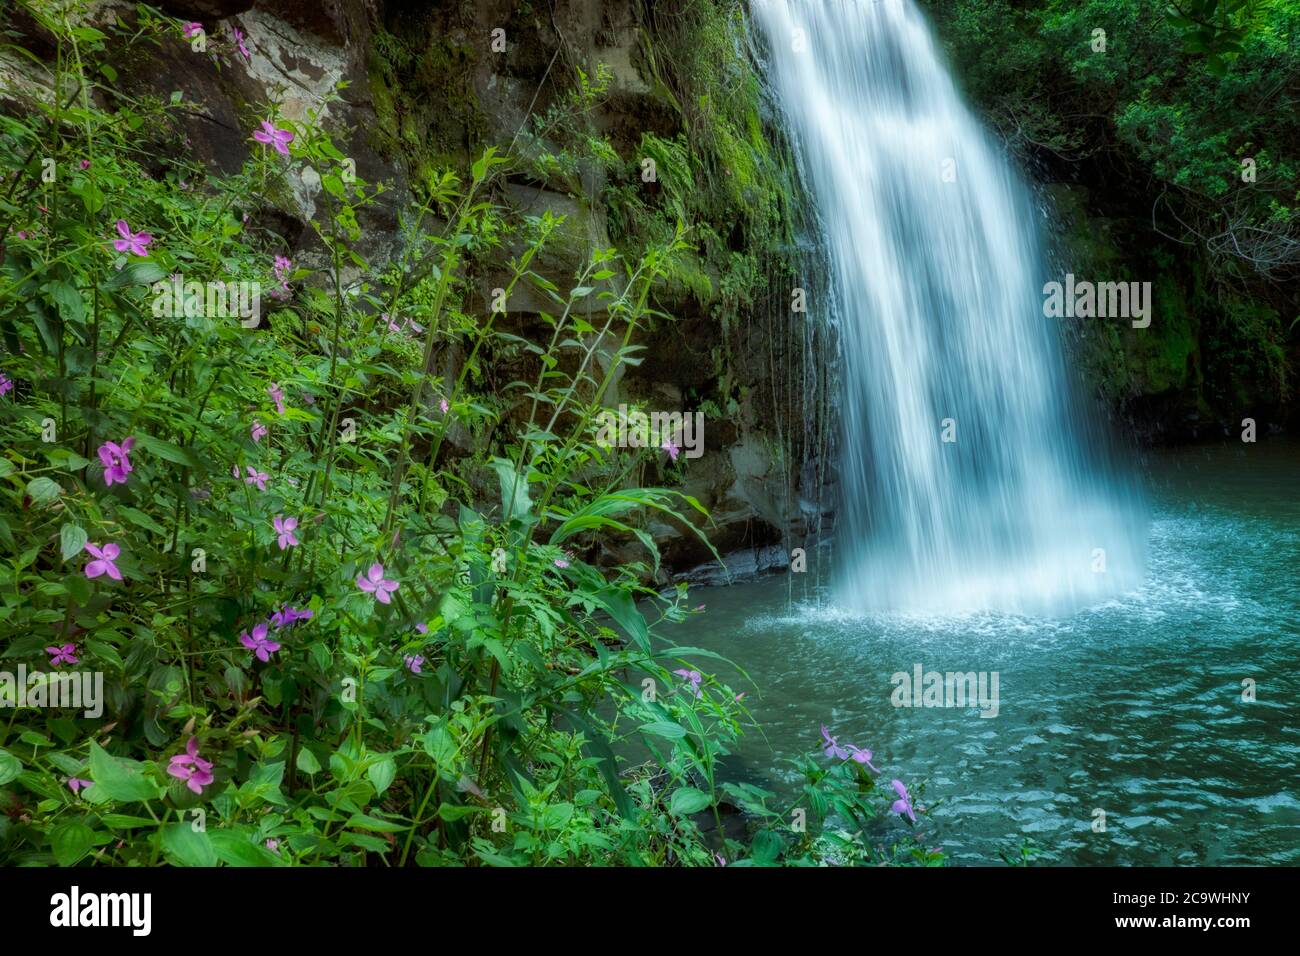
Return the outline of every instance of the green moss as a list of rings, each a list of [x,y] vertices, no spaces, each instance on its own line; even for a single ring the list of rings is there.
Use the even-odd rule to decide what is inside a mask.
[[[681,262],[674,285],[686,291],[726,329],[736,324],[741,311],[762,297],[790,244],[791,225],[798,217],[789,200],[796,191],[789,159],[772,147],[776,132],[762,123],[762,84],[748,53],[743,5],[729,0],[708,0],[689,4],[672,4],[643,37],[642,68],[660,99],[678,115],[679,131],[671,140],[648,132],[642,137],[639,152],[611,174],[606,198],[610,207],[611,236],[631,250],[662,239],[680,221],[687,225],[697,253]],[[658,188],[646,188],[640,181],[641,159],[653,158],[659,171]]]
[[[1269,305],[1235,296],[1226,297],[1211,338],[1212,347],[1231,359],[1221,370],[1223,380],[1220,385],[1227,397],[1240,408],[1258,402],[1286,401],[1290,394],[1290,370],[1286,348],[1286,337],[1280,314]]]
[[[447,167],[464,172],[487,138],[487,122],[475,94],[472,80],[481,53],[468,43],[457,43],[430,17],[400,24],[400,33],[376,28],[367,61],[369,83],[378,121],[369,133],[371,145],[384,156],[405,161],[414,183],[423,183]]]
[[[1172,275],[1164,274],[1152,285],[1153,313],[1151,326],[1146,329],[1133,329],[1130,341],[1143,390],[1149,393],[1159,393],[1174,389],[1184,389],[1198,385],[1195,374],[1195,359],[1198,348],[1199,323],[1187,303],[1183,290]]]

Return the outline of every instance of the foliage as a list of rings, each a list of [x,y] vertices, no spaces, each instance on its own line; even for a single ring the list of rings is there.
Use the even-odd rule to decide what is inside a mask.
[[[1300,263],[1300,225],[1295,184],[1300,165],[1300,46],[1295,43],[1300,7],[1291,0],[1198,0],[1171,8],[1165,0],[1086,0],[1082,3],[1049,0],[1021,5],[960,2],[942,19],[945,35],[975,98],[989,106],[994,119],[1021,142],[1075,161],[1110,153],[1112,186],[1152,177],[1168,191],[1176,213],[1225,270],[1236,265],[1282,275]],[[1253,162],[1252,178],[1243,175],[1245,159]],[[1104,31],[1104,48],[1098,44],[1094,31]]]
[[[1285,405],[1300,344],[1294,333],[1300,302],[1289,280],[1300,270],[1300,56],[1300,5],[1293,0],[1039,0],[1027,3],[959,0],[930,7],[970,95],[1043,176],[1087,193],[1088,210],[1067,215],[1068,253],[1075,269],[1113,269],[1122,261],[1134,279],[1160,277],[1159,320],[1142,333],[1091,335],[1101,350],[1082,358],[1110,398],[1184,388],[1191,407],[1176,411],[1233,419]]]
[[[23,666],[52,694],[56,674],[102,674],[102,714],[10,696],[0,738],[0,859],[24,865],[437,865],[941,862],[884,815],[876,782],[856,765],[802,762],[806,829],[767,809],[772,795],[720,779],[718,763],[750,721],[739,694],[691,666],[707,652],[667,644],[658,627],[690,614],[684,586],[660,595],[644,585],[659,558],[644,517],[700,510],[693,498],[628,482],[643,452],[601,448],[594,417],[619,368],[640,361],[635,335],[654,314],[648,296],[687,245],[680,227],[631,258],[597,248],[565,291],[533,269],[560,222],[550,215],[516,222],[494,201],[496,180],[512,161],[488,148],[461,178],[430,169],[422,205],[407,217],[401,258],[373,267],[363,256],[358,214],[383,191],[356,176],[314,113],[293,122],[272,102],[241,117],[256,140],[241,172],[220,178],[188,162],[173,116],[192,105],[136,99],[114,86],[112,61],[147,45],[183,43],[182,25],[147,10],[110,35],[34,3],[28,10],[55,41],[49,91],[30,114],[0,117],[0,156],[6,169],[0,297],[4,392],[0,392],[0,536],[10,557],[0,571],[0,642],[7,671]],[[498,311],[474,315],[469,277],[477,258],[510,254],[505,296],[527,283],[553,303],[544,344],[507,332]],[[310,169],[321,178],[314,229],[319,268],[294,267],[280,238],[258,226],[259,200]],[[493,352],[530,355],[535,376],[486,388],[485,356]],[[225,293],[260,282],[264,309],[247,316],[214,309],[216,282]],[[605,538],[640,542],[644,561],[602,568],[588,560]],[[751,812],[745,834],[723,836],[724,796]],[[595,362],[597,345],[612,340],[612,361]]]

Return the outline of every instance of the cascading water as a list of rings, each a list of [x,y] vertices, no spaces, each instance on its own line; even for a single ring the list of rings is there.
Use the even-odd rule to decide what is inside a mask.
[[[830,303],[816,303],[839,323],[842,383],[841,512],[837,524],[837,599],[854,608],[952,612],[988,609],[1027,612],[1062,612],[1136,586],[1144,573],[1146,521],[1139,494],[1106,462],[1102,437],[1074,400],[1054,320],[1044,318],[1042,288],[1047,267],[1030,196],[964,105],[936,51],[928,26],[910,0],[754,0],[753,11],[767,40],[771,83],[786,116],[799,165],[819,209],[829,261]]]

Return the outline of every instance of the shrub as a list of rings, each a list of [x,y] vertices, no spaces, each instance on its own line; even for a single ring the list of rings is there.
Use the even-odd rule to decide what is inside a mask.
[[[182,42],[181,25],[145,11],[120,38],[39,14],[61,50],[50,88],[76,93],[3,120],[0,155],[16,176],[5,185],[0,315],[5,347],[0,415],[0,535],[11,557],[0,571],[4,662],[47,674],[13,694],[0,734],[0,857],[19,864],[342,865],[789,862],[878,858],[863,830],[877,813],[873,777],[852,763],[803,767],[812,825],[793,833],[767,792],[718,780],[717,761],[749,720],[740,696],[687,663],[706,652],[668,645],[655,630],[688,614],[684,586],[660,595],[649,587],[659,554],[640,522],[648,511],[681,518],[699,504],[670,490],[626,487],[637,454],[598,445],[595,414],[620,365],[637,362],[636,331],[651,314],[646,297],[687,244],[682,230],[628,263],[613,250],[596,250],[565,291],[531,268],[559,222],[550,216],[511,222],[492,201],[494,181],[509,161],[488,149],[465,184],[444,173],[405,222],[402,257],[374,269],[360,253],[358,215],[382,190],[357,178],[320,124],[284,120],[273,103],[246,118],[252,156],[237,175],[217,178],[188,163],[172,118],[188,104],[136,101],[114,90],[107,51],[129,55],[133,44]],[[555,304],[542,345],[507,331],[499,312],[473,317],[465,304],[475,262],[513,247],[503,297],[528,282]],[[258,227],[258,196],[284,194],[308,166],[320,175],[317,268],[296,266],[276,236]],[[102,674],[102,711],[34,706],[61,674]],[[608,568],[587,561],[601,535],[638,540],[644,561]],[[530,379],[480,390],[488,356],[527,356]],[[220,315],[215,306],[241,283],[260,283],[262,311]],[[751,812],[752,827],[743,842],[720,836],[724,796]],[[936,863],[938,854],[894,846],[886,856]],[[453,353],[465,356],[451,376],[436,374]]]

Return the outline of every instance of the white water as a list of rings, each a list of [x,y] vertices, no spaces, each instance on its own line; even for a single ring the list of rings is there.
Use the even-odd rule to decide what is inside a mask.
[[[1097,433],[1073,401],[1054,321],[1043,316],[1041,286],[1048,279],[1037,220],[1027,191],[960,99],[923,17],[909,0],[754,0],[752,10],[767,40],[772,85],[788,120],[795,152],[819,213],[829,256],[830,302],[809,304],[838,321],[842,348],[841,508],[837,526],[837,599],[846,606],[949,613],[983,609],[1059,613],[1141,584],[1147,521],[1137,493],[1103,463]],[[956,442],[942,441],[945,419],[954,421]]]

